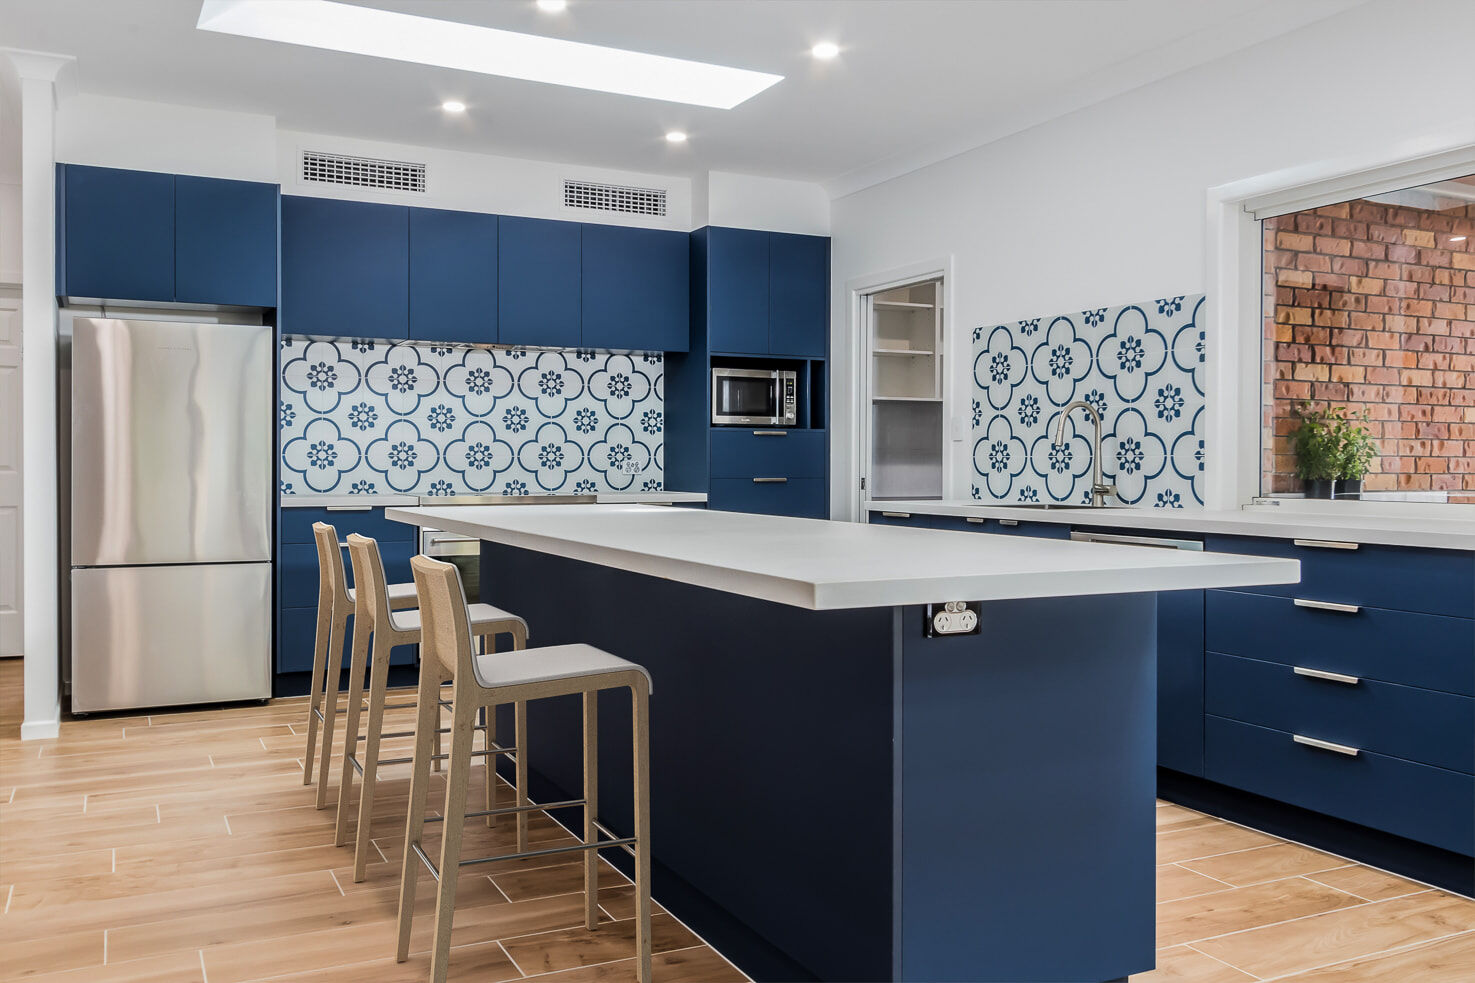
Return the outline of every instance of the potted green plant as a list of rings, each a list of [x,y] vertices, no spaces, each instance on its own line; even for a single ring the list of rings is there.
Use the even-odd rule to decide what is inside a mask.
[[[1291,435],[1296,461],[1296,476],[1303,480],[1306,498],[1329,499],[1333,497],[1335,480],[1340,476],[1343,463],[1341,433],[1342,415],[1337,408],[1316,409],[1310,402],[1302,402],[1292,411],[1301,424]]]
[[[1340,451],[1340,465],[1335,493],[1336,498],[1360,498],[1362,481],[1378,451],[1367,424],[1368,414],[1365,410],[1355,416],[1343,415],[1339,425]]]

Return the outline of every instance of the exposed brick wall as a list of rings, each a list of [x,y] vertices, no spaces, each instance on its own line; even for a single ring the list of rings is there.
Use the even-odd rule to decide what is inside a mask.
[[[1453,210],[1432,211],[1359,200],[1273,218],[1263,222],[1266,350],[1263,448],[1266,485],[1272,493],[1300,490],[1288,435],[1298,426],[1290,411],[1301,399],[1367,409],[1380,453],[1363,484],[1366,490],[1446,491],[1452,501],[1475,501],[1475,205]]]

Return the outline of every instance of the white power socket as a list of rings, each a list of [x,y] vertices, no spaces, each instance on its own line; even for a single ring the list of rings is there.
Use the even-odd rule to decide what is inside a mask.
[[[977,603],[956,601],[938,605],[927,605],[928,619],[926,635],[931,636],[957,635],[978,633],[980,625],[980,618]]]

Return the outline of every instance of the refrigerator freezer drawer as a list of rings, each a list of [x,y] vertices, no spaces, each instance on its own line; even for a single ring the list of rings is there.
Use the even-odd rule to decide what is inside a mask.
[[[80,712],[268,698],[271,694],[271,563],[73,569],[72,576],[72,711]]]

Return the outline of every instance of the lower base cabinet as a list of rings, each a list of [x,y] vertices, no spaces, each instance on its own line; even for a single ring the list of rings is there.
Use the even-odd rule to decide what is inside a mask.
[[[1351,754],[1298,742],[1294,734],[1207,714],[1205,726],[1205,775],[1209,780],[1468,856],[1475,855],[1475,776],[1361,750]]]
[[[1205,590],[1161,592],[1157,596],[1158,664],[1158,766],[1200,777],[1204,776],[1204,738],[1205,656],[1204,652]]]

